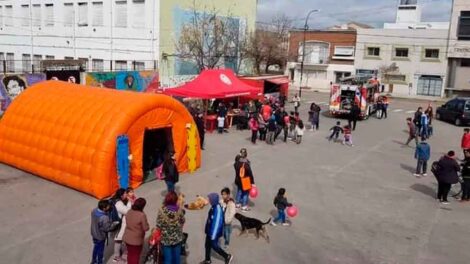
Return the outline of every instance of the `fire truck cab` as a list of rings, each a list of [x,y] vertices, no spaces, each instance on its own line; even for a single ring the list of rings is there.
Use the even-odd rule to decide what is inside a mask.
[[[376,103],[379,93],[379,82],[375,79],[366,80],[355,77],[347,77],[349,78],[342,79],[340,83],[331,85],[330,96],[329,111],[332,116],[344,116],[349,114],[354,102],[358,105],[361,111],[360,115],[361,119],[366,119],[376,111]]]

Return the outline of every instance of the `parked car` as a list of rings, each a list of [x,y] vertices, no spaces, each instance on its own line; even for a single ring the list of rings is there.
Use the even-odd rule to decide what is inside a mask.
[[[459,126],[470,123],[470,98],[458,97],[449,101],[440,107],[437,108],[435,118],[439,120],[447,121],[451,122],[457,126]]]

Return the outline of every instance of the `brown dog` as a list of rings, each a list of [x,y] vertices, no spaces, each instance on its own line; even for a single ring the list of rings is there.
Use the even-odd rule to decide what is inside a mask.
[[[265,226],[267,224],[270,222],[271,218],[269,218],[267,222],[264,223],[257,219],[244,216],[239,213],[235,213],[235,218],[240,222],[241,226],[241,231],[239,235],[240,236],[248,230],[251,229],[255,229],[256,231],[256,236],[258,240],[261,232],[259,231],[263,231],[264,236],[268,243],[270,242],[270,239]]]
[[[209,205],[209,201],[202,196],[197,195],[195,201],[188,204],[185,204],[184,207],[185,208],[189,210],[198,210],[203,209],[208,203]]]

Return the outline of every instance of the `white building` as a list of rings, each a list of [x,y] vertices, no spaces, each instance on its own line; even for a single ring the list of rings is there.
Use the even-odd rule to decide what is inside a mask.
[[[448,85],[449,95],[453,93],[458,94],[463,94],[468,96],[470,93],[470,1],[466,0],[455,0],[452,14],[450,31],[449,36],[449,45],[448,54],[449,60]]]
[[[153,69],[159,53],[159,46],[156,41],[159,21],[159,0],[96,0],[92,1],[76,0],[0,0],[0,60],[7,60],[7,71],[30,72],[33,65],[38,69],[40,59],[85,59],[88,63],[88,70],[99,71],[106,70]]]
[[[446,76],[447,64],[446,51],[448,30],[434,29],[359,29],[357,33],[357,44],[355,64],[356,73],[371,73],[376,72],[379,78],[386,87],[385,91],[395,95],[414,96],[443,96]]]
[[[449,22],[425,22],[421,21],[421,17],[422,13],[418,0],[398,0],[398,5],[396,15],[396,19],[395,23],[384,23],[384,28],[387,29],[449,29]]]

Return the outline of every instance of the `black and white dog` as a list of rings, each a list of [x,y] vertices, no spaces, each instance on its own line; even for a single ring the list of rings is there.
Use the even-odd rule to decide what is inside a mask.
[[[269,223],[271,219],[270,217],[265,223],[264,223],[257,219],[247,217],[239,213],[235,213],[235,218],[240,221],[241,227],[241,231],[239,235],[241,236],[244,232],[250,229],[255,229],[256,231],[256,235],[257,239],[259,239],[260,231],[263,231],[265,238],[269,244],[269,236],[266,229],[265,225]]]

